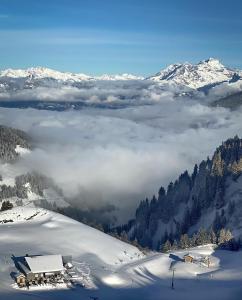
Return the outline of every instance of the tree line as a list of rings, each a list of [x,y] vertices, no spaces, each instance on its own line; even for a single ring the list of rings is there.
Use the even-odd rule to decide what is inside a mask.
[[[207,230],[201,227],[196,234],[195,232],[191,237],[187,234],[182,234],[178,240],[171,240],[168,238],[165,242],[160,245],[160,251],[167,253],[166,252],[194,247],[207,244],[213,244],[217,245],[220,249],[237,250],[240,248],[240,239],[236,240],[233,236],[230,230],[223,228],[216,233],[213,229]]]

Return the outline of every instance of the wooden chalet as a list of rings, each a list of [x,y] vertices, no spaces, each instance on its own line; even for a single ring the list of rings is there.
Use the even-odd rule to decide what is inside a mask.
[[[17,267],[20,272],[14,276],[17,283],[20,287],[25,286],[29,286],[33,284],[52,283],[56,283],[63,278],[64,267],[62,257],[61,255],[41,255],[31,256],[27,255],[21,259],[17,260],[16,263]]]
[[[194,259],[194,256],[188,253],[189,254],[186,254],[183,256],[184,262],[189,263],[193,263]]]

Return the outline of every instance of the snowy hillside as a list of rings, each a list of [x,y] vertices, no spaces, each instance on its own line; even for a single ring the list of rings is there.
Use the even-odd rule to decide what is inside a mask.
[[[101,232],[61,215],[41,209],[27,207],[23,208],[16,208],[0,214],[0,218],[6,218],[14,220],[6,224],[0,224],[0,277],[1,281],[0,298],[7,300],[23,300],[27,298],[31,300],[36,298],[47,299],[76,299],[80,297],[87,299],[94,297],[107,300],[115,299],[140,300],[152,299],[157,300],[162,296],[163,300],[174,299],[184,299],[188,300],[199,299],[212,299],[219,294],[219,299],[238,299],[241,291],[242,267],[239,262],[242,258],[242,252],[214,251],[213,246],[209,245],[166,254],[151,253],[145,256],[135,247],[122,242]],[[16,271],[11,255],[19,256],[27,254],[53,254],[72,255],[75,270],[81,274],[80,282],[85,284],[85,288],[74,284],[71,288],[64,285],[59,286],[40,286],[32,287],[28,290],[18,288],[11,277],[10,273]],[[189,252],[198,260],[193,263],[184,263],[183,256]],[[205,257],[210,257],[210,267],[200,262]],[[173,269],[175,270],[174,289],[171,289],[171,278]]]
[[[55,185],[53,181],[46,177],[42,175],[35,173],[28,173],[27,170],[22,170],[18,168],[15,164],[5,163],[0,163],[0,173],[1,177],[0,184],[0,206],[5,201],[9,201],[15,206],[20,206],[32,203],[38,206],[42,206],[54,209],[57,207],[62,208],[70,206],[64,199],[59,189]],[[29,150],[22,148],[18,148],[18,152],[21,156],[29,154]]]
[[[96,280],[104,281],[108,281],[108,276],[112,277],[114,270],[127,263],[132,262],[145,256],[136,248],[101,232],[64,216],[39,208],[35,208],[31,206],[17,207],[4,212],[0,212],[0,224],[5,220],[9,221],[0,225],[0,259],[1,279],[4,284],[0,289],[0,299],[2,294],[9,293],[9,297],[16,295],[25,297],[25,293],[13,289],[12,284],[14,283],[10,275],[14,268],[11,262],[11,255],[19,256],[27,253],[32,254],[49,254],[56,253],[64,255],[72,255],[77,267],[85,269],[86,275],[86,285],[94,288],[96,285]]]
[[[202,87],[215,85],[219,83],[227,82],[237,80],[242,76],[241,71],[238,71],[230,69],[221,64],[219,60],[211,58],[210,59],[202,61],[197,64],[184,63],[182,64],[173,64],[169,66],[155,75],[147,78],[158,82],[171,82],[189,87],[193,89],[203,88]]]
[[[79,258],[87,256],[89,264],[92,260],[98,264],[120,265],[124,262],[128,262],[144,255],[136,248],[130,245],[124,243],[114,238],[88,226],[56,213],[40,208],[36,208],[31,205],[23,207],[16,207],[8,211],[0,212],[0,222],[5,219],[12,220],[7,227],[2,224],[0,228],[2,232],[11,228],[12,233],[10,238],[5,238],[5,242],[1,247],[1,253],[11,253],[10,248],[20,251],[19,254],[25,254],[26,250],[30,251],[31,253],[55,251],[55,244],[58,244],[63,254],[71,254]],[[22,235],[23,243],[18,247],[14,247],[14,232],[16,232],[16,242]],[[35,239],[35,232],[38,232],[38,242],[32,243]],[[24,239],[24,232],[29,234]]]

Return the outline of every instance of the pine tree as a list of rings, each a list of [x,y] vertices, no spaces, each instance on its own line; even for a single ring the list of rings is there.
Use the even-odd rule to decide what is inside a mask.
[[[207,232],[204,228],[200,228],[197,234],[197,244],[199,245],[203,245],[209,243],[209,240]]]
[[[228,228],[227,230],[223,228],[220,231],[218,240],[218,244],[221,245],[219,246],[227,249],[232,249],[235,245],[232,233],[231,232]]]
[[[190,241],[190,246],[193,247],[197,246],[197,235],[198,234],[194,233],[191,238]]]
[[[174,250],[178,250],[178,244],[176,239],[175,239],[172,245],[172,246],[171,250],[176,251]]]
[[[191,177],[192,181],[192,186],[194,183],[198,172],[198,168],[197,164],[195,164],[193,172]]]
[[[159,194],[159,200],[162,196],[163,197],[166,195],[166,191],[165,191],[164,187],[161,186],[159,190],[158,196]]]
[[[213,229],[211,229],[209,235],[210,233],[210,242],[213,244],[217,244],[217,237]]]
[[[13,208],[13,204],[8,200],[4,201],[3,201],[1,208],[1,212],[2,211],[8,210]]]
[[[234,241],[233,235],[229,229],[227,229],[225,234],[226,242],[226,247],[230,249],[234,248],[233,247],[233,239]]]
[[[190,246],[190,242],[189,238],[187,234],[183,234],[182,236],[181,234],[180,242],[180,244],[179,242],[181,248],[184,249],[188,248]]]
[[[162,250],[161,248],[162,252],[166,253],[171,250],[172,247],[170,242],[168,239],[162,246]]]
[[[226,232],[224,228],[223,228],[219,231],[218,244],[219,245],[223,245],[226,241]]]

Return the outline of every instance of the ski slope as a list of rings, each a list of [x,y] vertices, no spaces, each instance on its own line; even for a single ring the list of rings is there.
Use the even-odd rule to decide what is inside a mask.
[[[0,225],[0,299],[22,300],[29,299],[54,299],[58,300],[87,299],[94,296],[104,300],[113,299],[137,300],[180,299],[239,299],[242,292],[242,252],[217,251],[213,249],[213,244],[167,254],[151,253],[145,255],[135,247],[120,241],[97,230],[66,217],[40,208],[28,207],[15,207],[14,209],[0,213],[0,223],[4,218],[13,221]],[[19,256],[27,254],[53,254],[72,255],[76,270],[83,275],[84,288],[79,285],[70,287],[65,286],[53,287],[49,286],[27,290],[16,288],[10,275],[15,269],[11,255]],[[189,252],[198,257],[210,255],[211,263],[209,269],[205,264],[195,263],[186,263],[182,261],[183,255]],[[175,273],[174,285],[175,289],[171,289],[171,278],[173,268]]]

